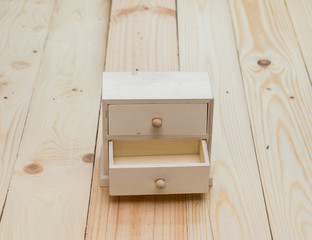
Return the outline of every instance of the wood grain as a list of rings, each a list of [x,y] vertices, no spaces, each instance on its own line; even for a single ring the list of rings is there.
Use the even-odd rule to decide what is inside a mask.
[[[107,50],[106,67],[105,71],[171,71],[178,70],[178,58],[176,16],[175,1],[171,0],[160,0],[156,2],[151,0],[135,0],[131,1],[121,0],[113,0],[112,4],[109,35]]]
[[[105,71],[174,71],[178,69],[176,19],[175,6],[175,1],[157,1],[157,2],[145,0],[128,1],[124,0],[113,0],[112,7],[106,63]],[[107,188],[100,188],[97,178],[94,179],[91,195],[91,200],[87,233],[87,239],[186,239],[187,236],[185,208],[185,196],[181,195],[173,196],[151,196],[129,197],[109,197]],[[99,164],[95,165],[94,173],[98,174],[99,169]]]
[[[214,116],[214,123],[212,135],[212,153],[213,185],[209,196],[187,196],[188,239],[212,239],[212,235],[216,239],[271,239],[270,233],[258,170],[256,157],[249,122],[248,111],[244,94],[234,36],[228,2],[224,0],[191,1],[187,0],[181,0],[177,2],[179,30],[179,45],[180,67],[181,71],[209,71],[213,86],[213,91],[215,99]],[[210,223],[212,227],[212,233],[210,227]]]
[[[32,0],[24,0],[22,1],[1,1],[0,8],[0,107],[0,212],[1,212],[6,198],[14,164],[16,160],[18,149],[22,135],[32,94],[32,90],[39,67],[42,54],[44,50],[47,34],[55,0],[39,2]]]
[[[288,11],[289,16],[290,15],[291,19],[297,38],[305,63],[307,69],[310,77],[311,83],[312,71],[312,44],[311,46],[312,38],[312,14],[311,16],[312,8],[312,1],[308,0],[285,0]]]
[[[296,36],[284,1],[280,0],[268,1],[231,1],[231,7],[246,95],[259,165],[267,207],[273,238],[278,239],[311,239],[312,233],[312,154],[312,131],[311,127],[312,111],[312,88],[298,44]],[[269,59],[271,64],[267,66],[261,66],[260,59]]]
[[[89,200],[90,188],[93,165],[95,142],[101,95],[101,80],[104,61],[105,1],[98,0],[93,2],[70,0],[72,1],[57,1],[45,50],[36,82],[28,117],[15,166],[13,175],[0,227],[0,239],[84,239]]]

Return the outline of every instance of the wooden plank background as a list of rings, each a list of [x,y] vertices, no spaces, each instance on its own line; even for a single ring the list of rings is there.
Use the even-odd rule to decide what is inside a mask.
[[[0,205],[1,213],[5,202],[13,168],[15,162],[27,115],[34,84],[44,50],[54,4],[53,1],[42,2],[38,4],[33,0],[26,0],[24,1],[6,2],[1,2],[0,11],[0,100],[0,179]]]
[[[193,216],[188,221],[190,238],[200,239],[204,238],[207,226],[198,227],[198,223],[207,222],[209,215],[201,215],[206,212],[205,208],[209,208],[210,216],[210,221],[214,238],[219,239],[270,239],[270,233],[261,186],[256,159],[243,87],[231,19],[230,9],[226,0],[212,0],[204,2],[192,0],[177,1],[178,7],[178,15],[180,70],[185,71],[209,71],[213,84],[213,91],[215,99],[213,133],[212,137],[213,183],[209,197],[197,196],[187,196],[188,201],[188,216]]]
[[[49,0],[45,1],[23,0],[19,1],[0,1],[0,202],[2,212],[0,222],[0,239],[201,239],[312,239],[312,234],[312,104],[311,73],[312,59],[312,3],[308,0],[162,0],[156,2],[151,0]],[[101,147],[100,115],[101,77],[104,65],[104,71],[208,71],[214,88],[215,104],[212,151],[214,185],[207,195],[191,195],[124,197],[109,197],[108,189],[99,187],[99,164]]]
[[[255,146],[258,154],[258,161],[273,239],[302,239],[312,237],[311,218],[312,203],[311,199],[312,193],[312,164],[311,160],[312,146],[312,130],[311,126],[312,112],[312,91],[311,84],[289,15],[284,1],[257,0],[247,3],[243,1],[230,1],[233,14],[234,29],[238,40],[237,43],[246,95],[254,137]],[[261,66],[256,59],[268,59],[272,63],[268,66]]]
[[[136,1],[116,0],[112,2],[105,69],[105,71],[179,71],[178,61],[177,32],[175,1],[173,0],[168,1],[164,0],[155,2],[150,0]],[[88,225],[87,233],[91,232],[87,237],[91,239],[187,239],[186,226],[186,213],[185,196],[180,195],[164,196],[110,197],[106,188],[100,189],[98,184],[97,179],[93,178],[95,180],[91,194],[90,216],[89,219],[93,223]],[[97,214],[97,208],[103,209],[101,214]],[[102,225],[107,225],[107,229],[103,231]],[[92,199],[97,197],[97,201]],[[95,232],[93,228],[97,229]]]
[[[27,120],[14,169],[0,226],[0,239],[84,239],[89,200],[98,117],[100,104],[101,86],[101,77],[104,61],[105,48],[104,44],[105,20],[105,2],[100,0],[91,2],[74,0],[70,1],[56,1],[46,44],[37,78],[35,84]]]

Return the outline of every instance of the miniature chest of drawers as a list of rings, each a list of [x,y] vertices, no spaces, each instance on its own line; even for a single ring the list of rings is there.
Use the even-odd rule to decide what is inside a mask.
[[[100,182],[101,186],[109,186],[110,195],[139,195],[162,194],[201,193],[208,192],[210,179],[210,162],[211,136],[213,113],[213,98],[208,73],[202,72],[136,72],[132,73],[126,72],[119,73],[115,72],[103,73],[102,101],[103,121],[103,148],[102,152]]]

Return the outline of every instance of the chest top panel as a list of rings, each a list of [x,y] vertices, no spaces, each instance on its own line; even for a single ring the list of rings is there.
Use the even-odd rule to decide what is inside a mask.
[[[213,97],[209,79],[209,76],[207,72],[104,72],[103,75],[102,99],[107,101],[130,100],[150,100],[148,101],[157,100],[197,100],[208,101],[214,98]]]

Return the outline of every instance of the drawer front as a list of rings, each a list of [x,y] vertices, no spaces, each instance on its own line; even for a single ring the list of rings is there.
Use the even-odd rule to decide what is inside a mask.
[[[109,178],[110,195],[114,196],[129,195],[139,195],[170,194],[203,193],[207,193],[209,188],[209,166],[189,166],[191,167],[183,166],[171,167],[157,167],[135,168],[116,168],[110,169]],[[156,184],[159,179],[163,180],[165,183],[165,188],[158,188]]]
[[[110,195],[142,195],[165,194],[203,193],[207,193],[209,189],[209,169],[210,167],[206,141],[202,140],[199,145],[199,156],[201,160],[196,163],[191,163],[194,156],[193,154],[187,155],[174,155],[173,153],[169,153],[169,155],[162,155],[144,156],[135,156],[131,152],[131,156],[125,158],[125,160],[117,160],[119,154],[122,155],[124,153],[120,152],[115,158],[114,154],[113,143],[109,141],[109,179]],[[157,164],[149,162],[147,161],[153,160],[155,156]],[[120,150],[124,151],[125,146],[119,146]],[[191,159],[180,159],[188,156]],[[128,164],[130,160],[135,164]],[[117,164],[118,161],[122,163]]]
[[[135,135],[137,136],[142,135],[202,135],[206,134],[207,128],[207,104],[139,104],[135,105],[108,105],[108,123],[109,135]]]

